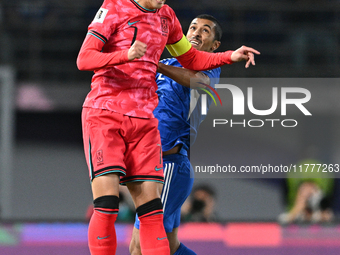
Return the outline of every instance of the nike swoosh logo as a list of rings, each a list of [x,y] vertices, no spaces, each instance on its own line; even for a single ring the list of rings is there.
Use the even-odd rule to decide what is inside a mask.
[[[165,237],[161,238],[157,238],[157,240],[162,240],[167,238],[168,237]]]
[[[97,239],[100,240],[105,239],[111,236],[110,235],[103,237],[99,237],[98,235]]]
[[[139,21],[132,22],[128,21],[128,25],[130,26],[140,21],[138,20]]]
[[[155,171],[159,171],[163,169],[162,167],[160,168],[155,167]]]

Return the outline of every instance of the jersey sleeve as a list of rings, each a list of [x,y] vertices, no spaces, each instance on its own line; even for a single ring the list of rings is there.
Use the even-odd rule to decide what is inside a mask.
[[[204,71],[201,72],[205,74],[209,77],[210,81],[210,85],[211,87],[215,87],[215,83],[216,85],[219,81],[220,76],[221,72],[221,68],[215,68],[215,69]]]
[[[77,59],[77,66],[79,70],[90,71],[94,71],[106,67],[120,64],[128,62],[128,50],[117,51],[110,53],[102,53],[101,50],[104,45],[104,43],[88,33],[82,45],[79,53]]]
[[[167,44],[166,47],[169,52],[172,56],[177,58],[181,65],[185,68],[193,70],[198,71],[208,70],[217,68],[226,64],[232,64],[231,55],[234,51],[228,51],[220,53],[212,53],[201,51],[199,51],[192,47],[192,46],[185,36],[181,33],[181,39],[171,44]]]
[[[116,23],[115,21],[119,19],[119,17],[118,13],[116,13],[114,5],[114,1],[106,0],[105,0],[100,8],[97,12],[93,20],[89,26],[87,31],[91,32],[92,31],[104,38],[109,38],[116,28]]]
[[[209,85],[213,88],[215,88],[215,85],[219,83],[220,76],[221,72],[221,68],[215,68],[215,69],[204,71],[201,72],[205,74],[209,77],[210,83]],[[205,91],[201,90],[197,90],[198,93],[201,94],[205,93]],[[210,91],[212,93],[216,93],[210,89],[211,88],[206,87],[206,89]]]
[[[128,50],[117,51],[110,53],[103,53],[102,50],[104,46],[108,39],[114,31],[116,24],[114,21],[118,19],[118,15],[115,13],[113,3],[112,1],[105,0],[102,6],[98,11],[93,21],[89,26],[88,31],[77,58],[77,65],[79,70],[83,70],[92,71],[105,67],[124,63],[128,61]]]
[[[174,44],[182,39],[183,35],[183,32],[182,27],[174,11],[169,7],[170,15],[170,24],[169,35],[167,43],[167,45],[171,45]]]
[[[232,64],[231,55],[234,51],[228,51],[220,53],[212,53],[201,51],[196,50],[195,48],[191,47],[189,50],[184,53],[177,56],[175,56],[182,66],[188,69],[194,70],[196,71],[200,71],[212,69],[222,66],[226,64]],[[185,38],[181,39],[184,40],[189,41]],[[180,53],[182,52],[176,51]]]

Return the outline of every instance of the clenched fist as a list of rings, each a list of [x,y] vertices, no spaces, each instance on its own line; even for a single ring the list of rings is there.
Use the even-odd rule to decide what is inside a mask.
[[[136,40],[133,44],[128,51],[128,58],[130,61],[136,59],[136,58],[138,59],[144,56],[145,53],[147,49],[147,45],[146,44],[141,42],[141,41]]]

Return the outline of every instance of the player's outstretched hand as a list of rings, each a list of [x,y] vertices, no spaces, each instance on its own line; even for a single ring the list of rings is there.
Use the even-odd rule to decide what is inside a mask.
[[[241,47],[234,51],[231,56],[231,60],[234,62],[246,61],[246,62],[245,68],[247,68],[251,65],[249,64],[255,65],[254,53],[255,54],[260,54],[260,52],[250,47],[245,46],[241,46]]]
[[[130,60],[134,60],[135,58],[139,59],[139,58],[143,57],[147,49],[147,45],[144,43],[140,41],[136,40],[133,44],[128,51],[128,59]]]

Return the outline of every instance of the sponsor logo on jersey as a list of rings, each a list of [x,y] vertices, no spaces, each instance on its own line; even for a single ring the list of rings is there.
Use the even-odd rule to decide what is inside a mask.
[[[111,236],[110,235],[103,237],[99,237],[98,235],[97,239],[100,240],[106,239]]]
[[[155,170],[155,171],[159,171],[163,169],[163,167],[158,168],[156,165]]]
[[[132,22],[128,21],[128,25],[131,26],[134,24],[137,24],[135,23],[139,22],[139,20],[137,21]]]
[[[97,13],[93,21],[94,22],[103,23],[106,16],[108,12],[108,9],[100,8]]]

